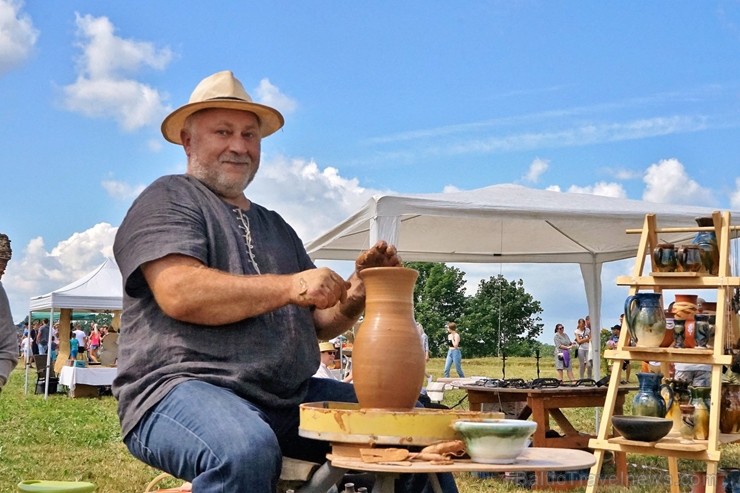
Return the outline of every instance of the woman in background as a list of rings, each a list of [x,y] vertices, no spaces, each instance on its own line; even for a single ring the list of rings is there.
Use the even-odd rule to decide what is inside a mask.
[[[570,358],[569,351],[574,345],[570,340],[568,336],[565,332],[563,324],[556,324],[554,340],[555,352],[555,367],[560,381],[563,381],[563,369],[567,370],[567,375],[570,381],[574,380],[573,372],[570,363]]]

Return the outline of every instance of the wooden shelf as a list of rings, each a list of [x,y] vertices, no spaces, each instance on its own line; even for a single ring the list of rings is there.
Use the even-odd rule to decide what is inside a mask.
[[[594,449],[596,464],[591,468],[590,477],[600,477],[605,451],[663,456],[668,458],[671,493],[679,493],[678,459],[700,460],[706,463],[706,483],[707,491],[713,490],[721,454],[720,445],[740,442],[740,434],[719,434],[719,421],[722,381],[722,366],[731,364],[732,356],[723,354],[722,346],[709,349],[658,347],[629,347],[630,337],[625,327],[620,336],[616,349],[604,351],[604,357],[611,361],[612,374],[611,383],[617,382],[623,360],[695,363],[711,365],[711,404],[709,412],[709,440],[696,440],[690,443],[683,443],[677,433],[672,432],[657,442],[643,442],[628,440],[622,437],[611,437],[611,418],[614,413],[617,391],[610,385],[604,406],[604,413],[596,437],[589,440],[589,447]],[[732,277],[730,267],[730,245],[731,231],[737,231],[737,227],[731,225],[730,212],[713,212],[713,227],[672,228],[676,230],[697,231],[714,231],[717,239],[719,254],[718,275],[690,272],[645,272],[655,268],[652,258],[652,252],[659,243],[658,233],[665,230],[658,229],[656,215],[650,214],[646,215],[642,230],[628,230],[628,234],[640,232],[641,236],[632,275],[617,277],[617,285],[629,287],[629,294],[634,295],[643,289],[659,293],[666,289],[691,290],[715,289],[717,306],[725,310],[733,294],[734,289],[740,287],[740,277]],[[732,330],[736,313],[723,311],[717,315],[714,340],[718,344],[724,344],[726,330]],[[586,493],[593,493],[600,482],[594,481],[587,485]]]
[[[730,365],[732,361],[732,355],[722,355],[716,356],[713,349],[679,348],[658,348],[636,347],[625,347],[620,350],[604,350],[604,356],[606,359],[617,360],[658,361],[673,362],[678,362],[698,364]]]
[[[740,287],[740,278],[736,277],[724,277],[704,275],[686,275],[696,273],[659,273],[660,277],[648,276],[618,276],[616,283],[620,286],[629,286],[639,288],[683,289],[714,289],[724,287]],[[666,274],[678,274],[680,275],[669,276]]]

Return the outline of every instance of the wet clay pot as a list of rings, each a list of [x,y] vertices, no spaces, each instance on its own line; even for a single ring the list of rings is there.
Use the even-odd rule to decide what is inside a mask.
[[[424,354],[413,314],[413,290],[418,274],[416,270],[399,267],[364,268],[359,274],[364,283],[366,291],[366,302],[364,319],[356,334],[353,349],[353,380],[360,407],[367,409],[371,408],[401,410],[410,410],[416,405],[423,383],[425,374]]]

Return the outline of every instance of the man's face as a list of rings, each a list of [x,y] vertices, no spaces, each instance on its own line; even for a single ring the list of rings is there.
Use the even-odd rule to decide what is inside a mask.
[[[238,110],[210,109],[198,112],[190,117],[181,136],[188,159],[187,173],[195,177],[217,194],[225,198],[237,198],[242,196],[244,190],[253,179],[259,167],[261,147],[261,139],[258,118],[252,113]]]
[[[335,352],[333,351],[323,351],[325,352],[321,352],[321,362],[328,367],[332,367],[334,363],[335,359]]]

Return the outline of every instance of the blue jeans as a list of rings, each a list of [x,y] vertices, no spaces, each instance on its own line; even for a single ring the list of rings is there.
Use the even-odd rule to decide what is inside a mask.
[[[329,443],[305,438],[298,436],[299,413],[297,406],[287,409],[271,409],[257,406],[224,388],[196,380],[189,380],[178,385],[144,417],[123,440],[133,455],[149,465],[192,483],[194,492],[199,493],[247,491],[257,493],[275,493],[283,456],[323,463],[329,450]],[[356,402],[353,385],[332,380],[312,378],[304,402]],[[424,491],[427,486],[425,477],[418,475],[406,475],[398,483],[397,491]],[[451,474],[440,474],[439,478],[445,492],[458,493]]]
[[[449,378],[450,374],[450,370],[453,362],[454,362],[456,371],[459,377],[465,377],[461,365],[461,350],[459,349],[449,348],[446,360],[443,374],[445,378]]]

